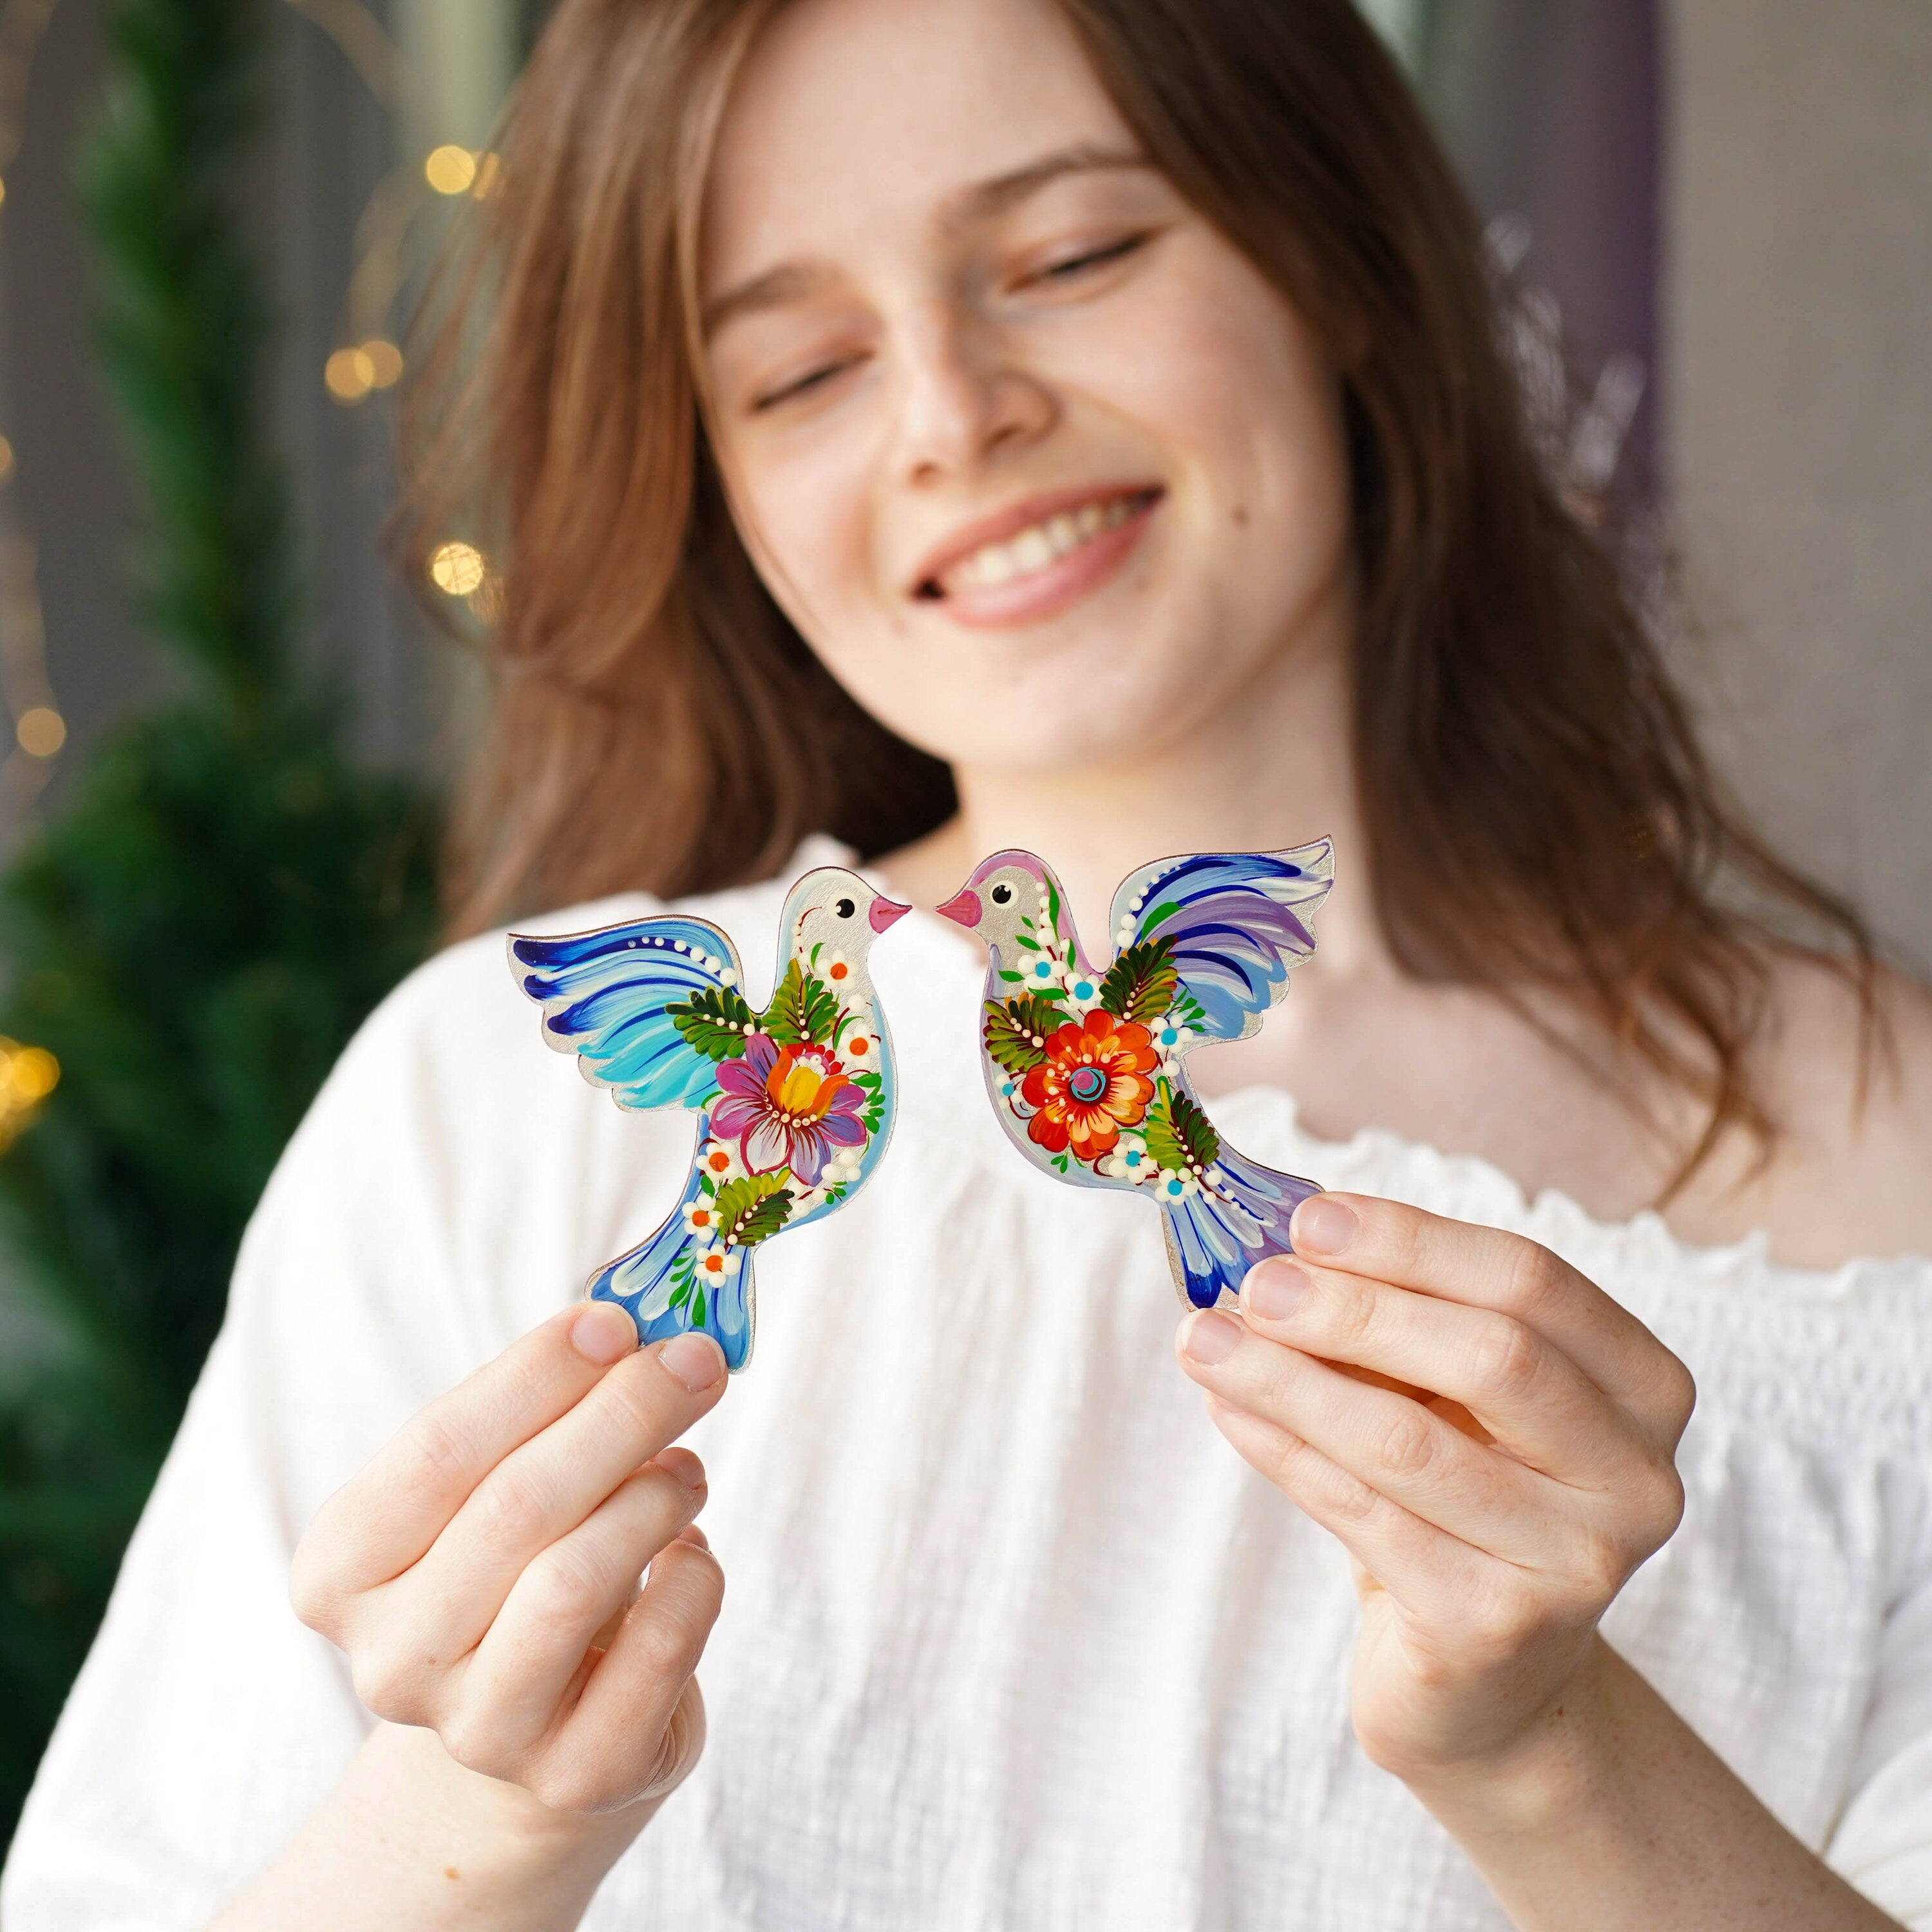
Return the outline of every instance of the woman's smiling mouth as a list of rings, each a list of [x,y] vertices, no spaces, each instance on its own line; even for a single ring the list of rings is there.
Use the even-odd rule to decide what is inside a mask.
[[[921,574],[913,594],[921,601],[940,605],[947,616],[973,628],[992,628],[1036,621],[1070,605],[1112,577],[1136,546],[1164,492],[1157,486],[1063,492],[1028,501],[961,534]]]

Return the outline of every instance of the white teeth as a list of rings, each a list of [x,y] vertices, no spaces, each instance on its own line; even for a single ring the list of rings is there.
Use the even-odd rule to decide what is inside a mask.
[[[970,560],[966,570],[960,574],[970,584],[998,585],[1010,579],[1024,568],[1011,546],[988,546]]]
[[[1089,502],[1076,512],[1060,512],[1001,542],[986,545],[947,571],[941,587],[962,590],[1000,585],[1021,575],[1042,569],[1102,531],[1120,524],[1134,512],[1143,499],[1119,496],[1103,504]]]
[[[1012,552],[1023,570],[1030,571],[1038,569],[1052,562],[1058,553],[1045,526],[1036,526],[1022,532],[1012,542]]]

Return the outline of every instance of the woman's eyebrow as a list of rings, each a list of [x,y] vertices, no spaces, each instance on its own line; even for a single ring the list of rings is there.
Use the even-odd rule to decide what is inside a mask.
[[[1144,156],[1132,151],[1104,148],[1089,144],[1078,144],[1049,154],[1012,171],[968,188],[951,198],[940,218],[940,226],[952,230],[1007,211],[1055,179],[1070,173],[1149,168],[1151,165]]]
[[[701,320],[703,334],[708,339],[729,321],[743,314],[778,306],[806,297],[832,278],[824,266],[808,262],[784,262],[736,285],[705,304]]]
[[[969,187],[949,197],[938,220],[942,231],[953,231],[1010,210],[1057,178],[1072,173],[1148,168],[1151,164],[1140,154],[1081,144],[1054,152],[1019,168]],[[738,315],[802,299],[831,279],[830,271],[820,263],[789,261],[761,272],[722,292],[704,307],[702,332],[707,338]]]

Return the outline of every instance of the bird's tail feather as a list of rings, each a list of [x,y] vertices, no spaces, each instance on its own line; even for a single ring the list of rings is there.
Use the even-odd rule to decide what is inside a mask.
[[[1168,1252],[1178,1281],[1191,1305],[1205,1309],[1237,1295],[1246,1270],[1268,1256],[1292,1252],[1288,1223],[1300,1202],[1322,1190],[1316,1182],[1267,1168],[1224,1147],[1198,1192],[1161,1204]]]
[[[679,1203],[664,1222],[640,1244],[599,1268],[586,1285],[590,1298],[615,1301],[632,1315],[644,1346],[687,1332],[703,1331],[718,1342],[729,1369],[736,1372],[748,1360],[753,1339],[752,1254],[748,1247],[728,1250],[728,1267],[715,1277],[703,1265],[711,1243],[690,1228],[686,1214],[700,1194],[694,1173]]]

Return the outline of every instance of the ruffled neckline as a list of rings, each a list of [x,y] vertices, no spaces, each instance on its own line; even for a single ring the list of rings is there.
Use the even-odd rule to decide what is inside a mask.
[[[1620,1277],[1669,1271],[1715,1286],[1760,1288],[1804,1298],[1835,1300],[1912,1283],[1931,1287],[1932,1258],[1918,1254],[1853,1256],[1829,1268],[1803,1268],[1780,1262],[1771,1255],[1768,1231],[1757,1228],[1730,1244],[1699,1246],[1678,1238],[1656,1210],[1646,1208],[1622,1222],[1598,1220],[1562,1189],[1545,1188],[1532,1197],[1513,1175],[1480,1155],[1449,1153],[1382,1127],[1364,1126],[1346,1141],[1325,1141],[1302,1126],[1295,1096],[1284,1089],[1252,1084],[1215,1097],[1214,1108],[1225,1120],[1251,1121],[1250,1144],[1269,1144],[1306,1162],[1329,1186],[1359,1185],[1462,1218],[1524,1233],[1562,1253],[1592,1274]]]

